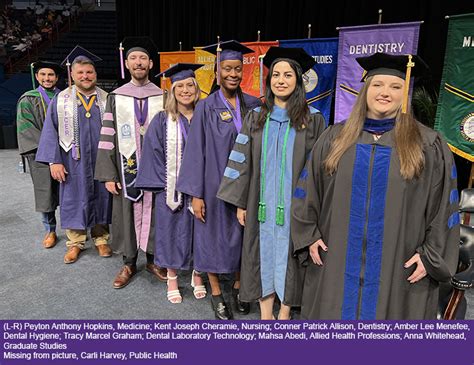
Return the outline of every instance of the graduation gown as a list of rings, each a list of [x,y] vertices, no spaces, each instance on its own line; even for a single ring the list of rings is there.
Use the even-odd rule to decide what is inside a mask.
[[[176,132],[182,133],[183,137],[180,151],[174,150],[168,154],[167,149],[167,113],[163,111],[153,118],[145,135],[139,169],[135,186],[143,190],[156,192],[154,199],[155,221],[159,222],[155,227],[155,263],[160,267],[184,270],[191,269],[193,230],[193,216],[188,208],[190,201],[190,197],[181,193],[181,204],[173,211],[167,204],[167,184],[169,177],[167,173],[167,161],[171,159],[175,161],[182,159],[185,143],[185,137],[189,130],[189,122],[184,116],[180,115],[180,122],[174,122],[173,127],[180,128]],[[177,191],[171,192],[176,199]],[[182,126],[185,130],[183,134],[181,130]]]
[[[297,131],[291,128],[287,144],[286,162],[284,178],[285,182],[285,214],[283,227],[275,224],[275,215],[280,184],[280,169],[283,139],[289,121],[285,111],[282,116],[283,109],[275,107],[271,115],[267,148],[267,160],[265,174],[265,192],[266,218],[264,223],[258,222],[258,210],[260,195],[263,135],[263,128],[256,128],[259,108],[251,112],[247,117],[230,156],[227,168],[218,193],[219,198],[229,203],[246,210],[246,222],[244,231],[242,255],[240,300],[251,302],[275,292],[286,305],[299,305],[303,270],[299,267],[297,259],[293,257],[293,252],[290,236],[290,207],[292,194],[309,153],[325,127],[324,117],[315,109],[310,107],[310,118],[306,127]]]
[[[64,165],[67,172],[66,181],[60,184],[60,208],[61,228],[66,229],[73,229],[82,230],[93,227],[98,224],[110,224],[110,195],[105,188],[104,184],[94,179],[94,171],[97,154],[101,124],[101,116],[99,107],[96,100],[90,111],[91,117],[87,119],[85,107],[79,102],[77,106],[77,112],[79,123],[80,153],[80,160],[75,160],[72,156],[72,149],[66,152],[60,146],[58,132],[58,118],[57,109],[58,97],[55,97],[49,106],[44,124],[36,157],[36,161],[44,163],[59,163]],[[89,99],[85,98],[87,103]]]
[[[30,174],[33,182],[35,202],[35,210],[39,212],[53,212],[59,204],[59,183],[51,177],[49,166],[35,161],[36,153],[38,146],[45,117],[45,108],[49,107],[42,99],[40,92],[36,89],[29,91],[22,95],[18,101],[17,108],[17,129],[19,152],[21,155],[25,156],[28,162]],[[47,95],[52,99],[55,95],[54,91],[46,90]]]
[[[190,131],[184,152],[183,161],[177,186],[177,190],[191,196],[203,199],[205,203],[205,224],[196,219],[194,223],[194,268],[199,271],[215,273],[231,273],[240,271],[240,262],[242,239],[242,229],[236,217],[236,207],[217,199],[216,195],[231,151],[237,134],[237,130],[228,110],[220,98],[217,91],[204,100],[198,103],[193,115]],[[261,104],[258,99],[243,93],[246,107],[251,110]]]
[[[137,232],[148,236],[147,242],[142,242],[142,249],[150,254],[154,254],[154,223],[153,200],[150,192],[144,193],[148,196],[143,196],[138,203],[142,205],[139,213],[134,202],[124,196],[124,189],[125,185],[121,165],[122,158],[118,146],[118,139],[116,105],[116,95],[126,96],[143,100],[151,96],[162,95],[162,90],[152,83],[139,87],[130,82],[109,94],[105,111],[95,172],[95,178],[102,182],[111,181],[121,183],[122,187],[118,195],[112,195],[112,228],[113,238],[110,244],[114,252],[120,253],[129,258],[136,256],[138,248],[137,239]],[[139,137],[139,144],[137,144],[137,158],[140,158],[143,137]],[[144,125],[146,129],[153,116],[149,113]],[[136,119],[131,125],[135,130],[136,135],[139,135]],[[149,223],[143,223],[149,219]]]
[[[409,181],[403,179],[400,174],[400,162],[394,146],[394,130],[384,133],[377,142],[369,132],[362,132],[355,145],[349,148],[341,158],[337,171],[331,177],[323,171],[323,162],[328,154],[332,141],[338,134],[343,125],[331,126],[321,137],[317,143],[306,166],[307,173],[301,176],[294,194],[291,232],[294,243],[294,249],[306,267],[302,300],[301,316],[306,319],[406,319],[435,319],[438,302],[438,282],[448,280],[455,273],[458,257],[459,233],[458,194],[456,187],[456,171],[452,155],[447,145],[437,132],[419,124],[422,137],[425,165],[420,177]],[[403,264],[415,254],[419,253],[428,275],[413,285],[406,280],[414,272],[416,265],[406,269]],[[314,265],[308,254],[308,247],[320,238],[329,246],[327,253],[320,250],[323,266]]]

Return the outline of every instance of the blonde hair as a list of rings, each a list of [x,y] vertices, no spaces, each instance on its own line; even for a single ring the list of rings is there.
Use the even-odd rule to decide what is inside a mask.
[[[416,121],[410,111],[403,115],[400,108],[396,116],[396,120],[394,130],[394,138],[395,146],[400,162],[400,173],[404,179],[409,180],[419,177],[424,167],[424,158],[422,140],[420,131]],[[359,93],[354,106],[349,117],[340,131],[339,135],[335,138],[331,145],[329,153],[324,162],[324,168],[327,174],[335,174],[340,160],[343,155],[351,146],[355,144],[362,131],[367,114],[367,93],[372,77],[369,77]]]
[[[172,116],[172,120],[177,121],[179,115],[178,106],[178,102],[175,95],[175,87],[179,81],[177,81],[172,84],[170,91],[167,94],[165,106],[165,110],[167,114]],[[191,77],[193,83],[196,89],[196,94],[193,103],[193,108],[195,107],[200,98],[201,91],[197,82],[195,78]]]

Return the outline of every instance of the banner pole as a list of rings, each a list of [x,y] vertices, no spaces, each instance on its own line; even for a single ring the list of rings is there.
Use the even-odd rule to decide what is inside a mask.
[[[260,42],[260,34],[261,34],[260,30],[258,30],[257,35],[257,42]]]
[[[179,41],[179,50],[181,53],[182,49],[182,43],[183,42]]]
[[[378,24],[381,24],[382,22],[382,15],[383,11],[384,10],[380,9],[378,11],[379,16],[378,19]]]
[[[311,37],[311,24],[308,24],[308,37],[306,38],[310,39]]]

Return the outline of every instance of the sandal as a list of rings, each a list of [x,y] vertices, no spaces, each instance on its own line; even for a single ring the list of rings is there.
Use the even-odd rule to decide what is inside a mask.
[[[175,289],[177,290],[168,290],[167,293],[167,300],[174,304],[178,304],[182,302],[182,297],[180,292],[179,289]],[[171,276],[167,276],[167,285],[168,285],[170,280],[177,280],[178,278],[177,274],[176,276],[172,277]]]
[[[207,293],[207,291],[205,285],[196,285],[195,282],[195,275],[200,276],[201,273],[197,271],[193,270],[192,275],[191,282],[191,286],[194,288],[193,293],[195,298],[198,299],[202,299],[206,297]]]

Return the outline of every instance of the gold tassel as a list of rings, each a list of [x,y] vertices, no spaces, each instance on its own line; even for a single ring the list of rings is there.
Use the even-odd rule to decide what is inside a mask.
[[[403,95],[402,104],[402,114],[406,114],[407,113],[408,105],[409,92],[410,82],[411,72],[411,68],[415,66],[415,64],[412,60],[412,55],[408,55],[408,59],[406,75],[405,82],[405,87]]]

